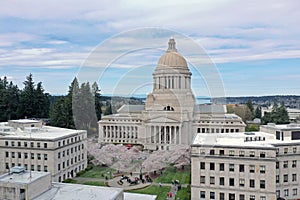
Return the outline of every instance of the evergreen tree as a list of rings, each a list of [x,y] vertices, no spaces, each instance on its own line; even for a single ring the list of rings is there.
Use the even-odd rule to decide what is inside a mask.
[[[92,86],[92,91],[94,96],[95,102],[95,108],[97,119],[97,120],[101,120],[102,111],[101,108],[102,108],[101,97],[100,91],[97,83],[95,81]]]
[[[108,115],[112,114],[112,108],[110,103],[109,102],[107,106],[106,104],[106,108],[104,114],[104,115]]]
[[[21,93],[21,111],[20,115],[22,118],[26,117],[30,118],[31,117],[35,117],[35,101],[34,103],[35,95],[35,85],[33,81],[32,74],[30,74],[30,75],[26,77],[26,81],[23,82],[24,86],[24,88]]]
[[[257,106],[255,110],[255,118],[259,118],[260,119],[262,115],[261,107],[259,106]]]
[[[35,96],[34,100],[35,106],[35,113],[36,117],[43,118],[47,118],[49,114],[49,110],[50,104],[49,99],[49,95],[48,93],[44,93],[44,90],[41,82],[39,82],[36,87],[35,92]]]

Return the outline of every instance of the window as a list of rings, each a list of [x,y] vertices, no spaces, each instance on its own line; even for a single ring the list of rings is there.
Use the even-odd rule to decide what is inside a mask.
[[[251,157],[255,157],[255,152],[254,151],[250,151],[249,156]]]
[[[220,163],[219,165],[219,169],[220,171],[224,171],[224,165],[225,167],[224,163]]]
[[[285,182],[288,182],[288,174],[285,174],[283,178],[284,183]]]
[[[9,143],[7,142],[9,141],[5,141],[5,146],[8,146]]]
[[[241,164],[239,166],[239,172],[244,172],[244,166],[245,165]]]
[[[34,171],[34,165],[31,165],[31,171]]]
[[[18,158],[21,158],[21,152],[18,152]]]
[[[65,157],[65,151],[63,151],[62,156]]]
[[[61,156],[61,153],[59,151],[58,154],[58,160]]]
[[[44,172],[48,172],[48,167],[46,166],[44,166]]]
[[[234,150],[230,150],[229,152],[229,156],[234,156],[234,152],[235,154]]]
[[[255,180],[254,179],[250,179],[249,184],[251,188],[254,188],[255,186]]]
[[[61,142],[59,140],[58,144],[59,148],[61,146]]]
[[[37,165],[37,171],[41,171],[41,165]]]
[[[285,198],[287,196],[289,196],[289,190],[288,189],[284,189],[284,194]]]
[[[47,143],[44,143],[44,148],[47,148]]]
[[[222,155],[224,155],[224,150],[219,150],[219,154]]]
[[[297,181],[297,175],[296,174],[292,174],[292,179],[293,183],[295,181]]]
[[[249,171],[250,173],[254,173],[255,171],[255,165],[250,165],[249,167]]]
[[[276,197],[280,197],[280,190],[276,190]]]
[[[22,146],[21,145],[21,142],[18,142],[18,147]]]
[[[15,158],[15,152],[11,152],[11,157],[14,158]]]
[[[249,200],[255,200],[255,195],[250,195],[250,196]]]
[[[279,162],[276,162],[276,169],[279,169]]]
[[[224,185],[224,184],[225,180],[224,182],[225,178],[224,177],[220,177],[219,180],[219,185]]]
[[[297,147],[293,147],[293,153],[296,153],[297,151]]]
[[[215,154],[214,150],[210,150],[210,155],[214,155]],[[80,147],[80,146],[79,145],[79,147]],[[79,150],[79,149],[78,148],[78,150]]]
[[[284,154],[287,154],[288,152],[288,148],[284,148]]]
[[[41,160],[41,154],[39,152],[37,155],[38,160]]]
[[[27,147],[28,144],[26,143],[28,142],[24,142],[24,147]]]
[[[63,162],[62,164],[63,170],[65,167],[65,162]]]
[[[206,199],[205,198],[205,191],[200,191],[200,198]]]
[[[200,169],[205,169],[205,162],[200,162]]]
[[[205,176],[200,176],[200,182],[201,184],[205,184]]]
[[[34,146],[34,142],[31,142],[30,145],[31,148],[35,147]]]
[[[244,194],[240,194],[239,196],[239,200],[245,200],[245,195]]]
[[[31,153],[31,159],[34,159],[34,153]]]
[[[229,193],[229,200],[235,200],[235,194],[233,193]]]
[[[15,146],[15,145],[14,141],[11,141],[11,146]]]
[[[219,193],[219,199],[221,200],[225,200],[225,194],[223,193]]]
[[[229,186],[234,186],[234,178],[229,178]]]
[[[244,187],[245,185],[245,179],[239,179],[239,186]]]
[[[9,152],[5,152],[6,156],[7,159],[9,156]]]
[[[62,165],[58,164],[58,170],[60,170],[61,166]]]
[[[276,183],[279,183],[280,180],[279,175],[276,175]]]
[[[244,157],[245,153],[245,151],[239,151],[239,155],[240,157]]]
[[[260,187],[261,189],[265,189],[265,180],[260,180]]]
[[[215,199],[215,192],[210,192],[210,199]]]
[[[215,184],[215,177],[210,177],[210,184],[213,185]]]
[[[230,172],[234,172],[234,164],[229,164],[229,170]]]
[[[40,142],[37,142],[37,147],[40,148]]]
[[[265,165],[260,165],[260,173],[263,173],[264,174],[266,170],[266,169]]]
[[[265,158],[266,155],[265,152],[260,152],[260,156],[261,158]]]
[[[292,168],[296,168],[297,164],[297,160],[293,160],[292,163]]]
[[[210,170],[215,170],[215,163],[210,163]]]
[[[288,168],[288,161],[284,161],[283,166],[283,168]]]
[[[293,195],[296,196],[297,194],[297,188],[294,188],[293,191]]]
[[[47,154],[44,154],[44,160],[48,160],[48,158]]]
[[[5,167],[6,165],[5,169],[9,169],[9,163],[5,163]]]
[[[28,153],[24,153],[24,158],[27,159],[28,157]]]

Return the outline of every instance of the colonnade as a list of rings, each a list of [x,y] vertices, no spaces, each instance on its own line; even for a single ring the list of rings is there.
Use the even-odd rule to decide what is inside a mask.
[[[173,125],[168,126],[164,125],[165,126],[161,126],[149,125],[151,126],[146,126],[146,143],[161,144],[181,144],[181,127],[179,126],[171,126]]]

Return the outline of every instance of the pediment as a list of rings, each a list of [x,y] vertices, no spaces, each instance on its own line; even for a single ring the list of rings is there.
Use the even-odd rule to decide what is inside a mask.
[[[167,117],[159,116],[161,117],[152,118],[145,121],[147,123],[177,123],[180,121]]]

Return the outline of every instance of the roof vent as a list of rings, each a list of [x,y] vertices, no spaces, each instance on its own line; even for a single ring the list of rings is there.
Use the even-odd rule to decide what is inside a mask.
[[[10,173],[17,174],[24,173],[26,171],[25,167],[19,166],[15,166],[10,169]]]

